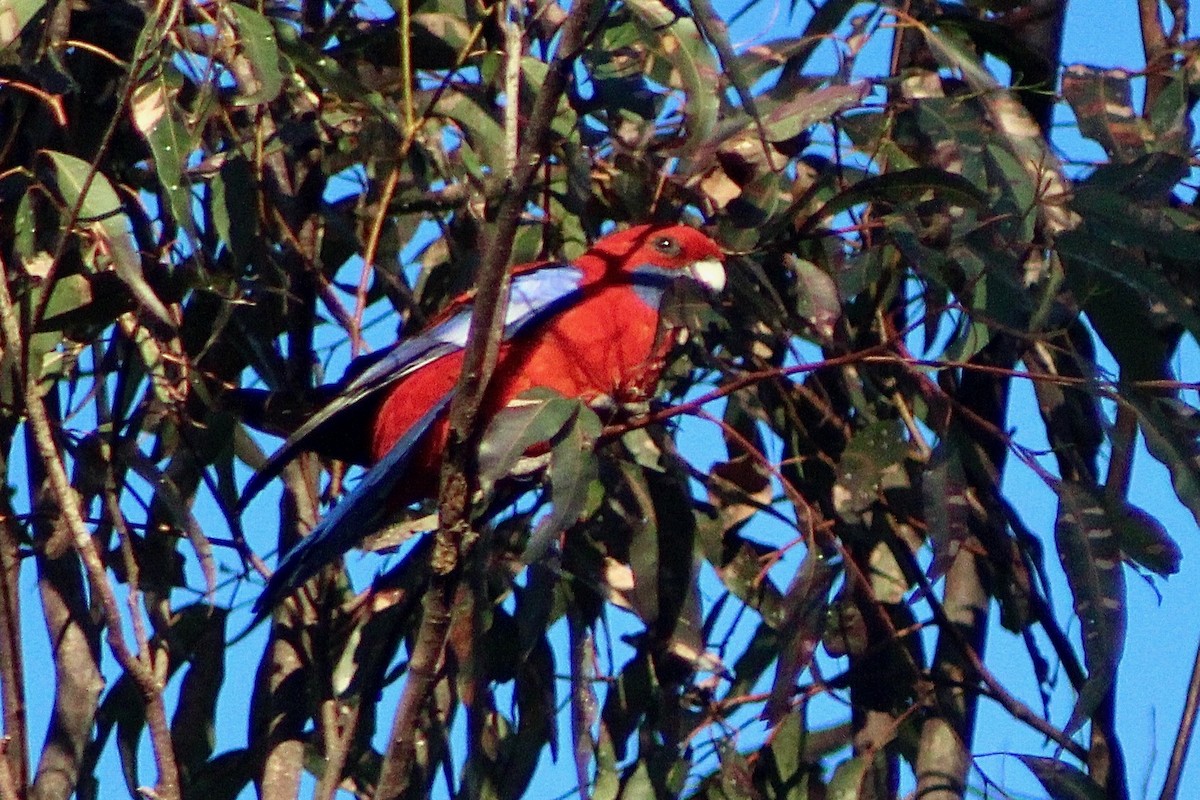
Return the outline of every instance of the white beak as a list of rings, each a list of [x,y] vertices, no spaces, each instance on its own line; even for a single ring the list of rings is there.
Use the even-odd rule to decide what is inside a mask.
[[[726,274],[723,264],[715,259],[705,259],[692,263],[688,269],[690,276],[716,293],[722,291],[726,283]]]

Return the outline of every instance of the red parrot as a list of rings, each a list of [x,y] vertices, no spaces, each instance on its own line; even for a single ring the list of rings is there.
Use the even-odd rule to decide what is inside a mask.
[[[722,252],[712,240],[690,227],[641,225],[603,237],[573,263],[538,262],[515,267],[497,364],[479,413],[485,423],[528,388],[543,387],[586,402],[624,404],[651,398],[675,336],[661,329],[660,306],[668,285],[687,278],[719,292],[725,284]],[[373,361],[344,384],[339,394],[299,428],[246,486],[243,505],[336,416],[343,421],[356,410],[371,413],[369,469],[357,486],[284,558],[255,604],[256,615],[264,614],[306,580],[365,538],[385,508],[408,504],[435,494],[449,426],[446,412],[461,370],[474,297],[470,294],[458,298],[420,333],[368,358]]]

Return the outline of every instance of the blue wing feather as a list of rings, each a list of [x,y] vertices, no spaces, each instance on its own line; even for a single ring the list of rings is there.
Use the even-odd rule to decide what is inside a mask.
[[[287,440],[248,481],[239,504],[242,509],[261,491],[304,446],[308,436],[332,418],[433,361],[464,348],[473,309],[467,307],[416,336],[400,341],[378,360],[348,383],[337,397],[317,412],[290,436]],[[562,264],[550,264],[513,277],[505,319],[504,338],[508,339],[566,302],[579,290],[584,275],[578,267]]]
[[[421,440],[448,406],[453,395],[452,389],[434,405],[399,439],[386,456],[368,470],[360,481],[280,563],[254,605],[255,625],[295,589],[377,529],[387,509],[387,501]],[[399,342],[346,385],[340,394],[296,431],[248,483],[243,496],[243,506],[303,447],[306,436],[333,417],[426,365],[465,346],[471,320],[471,307],[467,307],[417,336]],[[573,266],[553,264],[514,275],[503,335],[507,339],[579,299],[585,291],[582,271]],[[628,277],[640,299],[657,308],[665,291],[678,275],[647,267],[633,270]]]
[[[254,606],[256,620],[264,617],[280,602],[320,570],[356,545],[369,533],[376,530],[387,508],[387,500],[422,438],[449,404],[454,393],[450,392],[429,409],[396,443],[385,457],[368,470],[353,490],[343,497],[306,537],[288,552],[268,581]]]
[[[377,528],[387,508],[387,501],[422,438],[448,406],[453,395],[452,390],[442,397],[399,439],[386,456],[368,470],[358,484],[318,524],[311,533],[286,554],[254,605],[255,623],[266,617],[270,610],[321,569],[360,542],[369,533]],[[248,483],[242,499],[243,507],[303,445],[305,437],[328,419],[435,360],[465,347],[472,311],[468,307],[417,336],[401,342],[347,384],[342,393],[301,427]],[[583,275],[580,269],[566,265],[549,265],[514,277],[506,313],[504,335],[507,339],[578,297]]]

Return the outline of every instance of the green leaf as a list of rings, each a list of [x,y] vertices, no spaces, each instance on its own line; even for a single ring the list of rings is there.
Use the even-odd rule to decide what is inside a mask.
[[[741,228],[760,229],[766,226],[773,220],[779,217],[780,213],[787,210],[789,183],[783,175],[770,172],[763,172],[742,188],[741,193],[728,204],[727,210],[731,219],[735,220]]]
[[[699,542],[708,561],[712,564],[724,586],[736,597],[761,615],[765,624],[779,631],[783,623],[784,613],[781,594],[772,580],[762,578],[762,561],[774,552],[774,548],[745,538],[735,531],[725,531],[719,522],[698,519],[697,531]]]
[[[1130,504],[1109,504],[1110,518],[1124,557],[1163,577],[1179,573],[1183,552],[1158,520],[1144,510]]]
[[[823,342],[831,340],[834,332],[834,327],[843,314],[842,301],[835,279],[813,262],[786,254],[785,264],[794,277],[796,290],[796,313],[809,324]]]
[[[1126,590],[1120,547],[1102,498],[1095,490],[1079,484],[1063,481],[1058,486],[1059,505],[1055,526],[1055,538],[1060,558],[1074,598],[1074,609],[1081,622],[1084,658],[1088,673],[1069,721],[1063,730],[1070,735],[1089,718],[1110,688],[1123,650],[1126,627]]]
[[[970,510],[966,472],[952,434],[939,443],[922,477],[922,501],[928,526],[928,533],[933,555],[928,571],[929,578],[934,581],[947,570],[960,549],[970,538]]]
[[[715,672],[723,671],[718,658],[707,651],[698,581],[699,566],[696,544],[699,514],[688,513],[693,500],[686,481],[677,470],[641,469],[652,505],[646,519],[652,519],[654,523],[641,525],[630,546],[630,565],[633,571],[637,611],[655,639],[669,641],[668,651],[699,669]]]
[[[434,110],[437,115],[456,123],[466,141],[488,167],[497,170],[503,166],[505,157],[504,150],[505,134],[501,124],[484,100],[470,92],[450,89],[442,94]],[[482,165],[477,165],[473,172],[482,177]]]
[[[417,66],[427,69],[451,69],[457,66],[456,58],[470,43],[472,35],[472,26],[463,14],[439,12],[419,12],[411,14],[411,34],[414,41],[421,43],[422,54],[413,53],[414,57],[420,58],[422,63]]]
[[[974,314],[1002,327],[1018,328],[1027,324],[1030,308],[1027,292],[1021,282],[1021,268],[1018,262],[1003,252],[996,252],[985,246],[973,246],[973,241],[969,239],[962,244],[956,243],[949,248],[949,253],[956,261],[966,277],[970,295],[966,298],[969,310]]]
[[[804,760],[805,741],[808,732],[804,712],[786,714],[772,732],[767,750],[771,757],[771,762],[778,780],[788,790],[782,796],[784,800],[800,800],[807,796],[808,773],[812,766]]]
[[[1186,261],[1193,257],[1200,244],[1200,221],[1188,215],[1183,215],[1159,202],[1134,203],[1125,192],[1111,190],[1088,182],[1071,199],[1071,208],[1082,216],[1088,224],[1089,230],[1097,239],[1159,254],[1165,257]],[[1170,285],[1160,281],[1146,286],[1164,292]],[[1142,164],[1149,169],[1152,165],[1150,160],[1142,160]]]
[[[1047,792],[1051,800],[1103,800],[1107,796],[1103,788],[1090,779],[1087,775],[1076,767],[1058,759],[1026,755],[1017,756],[1040,781]]]
[[[953,340],[949,342],[943,353],[944,358],[950,362],[967,362],[983,350],[992,341],[992,327],[988,324],[977,319],[973,316],[963,316],[956,327],[956,333]],[[976,295],[978,296],[983,280],[976,285]]]
[[[580,403],[577,412],[563,436],[553,445],[548,473],[550,484],[551,513],[539,522],[522,556],[522,560],[527,564],[541,556],[552,539],[595,511],[595,496],[591,490],[598,477],[598,464],[594,451],[594,447],[603,427],[595,413]]]
[[[371,689],[371,683],[386,672],[404,638],[396,633],[410,623],[415,606],[428,584],[428,565],[434,542],[432,535],[420,538],[399,563],[376,581],[376,589],[391,594],[392,601],[376,605],[371,614],[354,619],[353,626],[338,637],[329,654],[329,685],[339,697],[352,701]],[[273,698],[266,692],[256,694],[250,712],[254,723],[266,715]],[[342,577],[338,580],[336,597],[349,597],[349,585]]]
[[[1154,150],[1186,157],[1191,154],[1189,140],[1191,128],[1188,118],[1191,106],[1188,82],[1179,77],[1179,73],[1175,73],[1159,93],[1150,110],[1149,124],[1153,134],[1152,146]]]
[[[144,703],[138,703],[134,693],[128,691],[126,701],[121,705],[134,705],[133,709],[123,708],[116,720],[116,743],[123,776],[131,797],[137,797],[137,787],[142,785],[139,779],[138,762],[138,751],[142,733],[146,723]]]
[[[774,628],[764,622],[760,622],[745,649],[733,664],[732,670],[734,677],[728,692],[729,696],[738,696],[750,692],[768,667],[778,659],[780,637]]]
[[[84,774],[90,774],[114,727],[117,732],[117,747],[127,787],[132,798],[138,796],[138,749],[146,723],[145,703],[135,680],[127,673],[122,673],[106,694],[97,712],[95,737],[88,745],[83,757]],[[224,624],[228,612],[203,603],[195,603],[178,609],[173,613],[168,632],[167,662],[164,678],[169,680],[180,668],[202,656],[209,657],[209,642],[224,639]]]
[[[620,795],[620,800],[657,800],[657,796],[646,760],[640,759],[629,768],[624,779]]]
[[[80,207],[80,221],[110,224],[113,219],[119,217],[124,220],[118,195],[109,180],[97,171],[92,178]],[[43,151],[53,164],[57,186],[64,200],[70,204],[77,203],[91,169],[89,163],[69,154],[48,150]],[[124,235],[125,230],[123,226],[117,230]]]
[[[989,183],[985,161],[983,156],[988,144],[987,128],[980,112],[978,104],[965,102],[963,97],[925,97],[916,102],[914,119],[921,133],[931,140],[929,146],[937,151],[940,163],[955,162],[955,174],[959,174],[978,187],[985,187]],[[892,164],[893,169],[900,165]]]
[[[610,684],[602,711],[602,722],[612,740],[617,758],[623,760],[626,756],[629,738],[637,729],[654,700],[659,688],[651,670],[649,657],[645,652],[640,652],[624,665],[615,682]]]
[[[541,59],[531,56],[525,56],[520,61],[521,90],[527,98],[535,98],[549,73],[549,65]],[[550,130],[564,141],[577,137],[578,118],[567,97],[563,96],[559,101],[558,107],[551,119]]]
[[[248,749],[239,749],[222,753],[204,764],[200,770],[189,775],[183,788],[185,800],[236,800],[256,776],[256,768],[260,760],[257,754]]]
[[[1100,164],[1080,185],[1080,189],[1097,190],[1115,193],[1136,204],[1161,204],[1177,184],[1187,176],[1189,169],[1188,160],[1177,155],[1157,152],[1145,155],[1127,164],[1119,163]]]
[[[835,582],[844,570],[840,560],[828,557],[815,547],[811,547],[783,598],[786,614],[780,630],[780,643],[779,662],[769,698],[763,711],[763,717],[772,722],[780,720],[791,710],[797,680],[801,672],[808,667],[824,634],[828,618],[829,594]]]
[[[228,610],[221,608],[206,608],[203,614],[194,611],[182,618],[189,626],[197,630],[189,631],[186,638],[194,642],[189,663],[180,684],[179,698],[171,723],[171,736],[177,760],[188,775],[194,773],[211,757],[216,743],[215,738],[217,699],[225,679],[226,638],[225,627]]]
[[[971,88],[977,92],[988,92],[1002,89],[996,79],[985,67],[980,57],[971,47],[971,37],[955,25],[952,20],[943,17],[937,29],[918,24],[918,29],[924,36],[935,56],[945,65],[958,70]]]
[[[745,756],[730,744],[719,748],[720,765],[719,769],[720,785],[720,794],[723,800],[758,800],[760,795],[755,789],[753,777],[753,769]]]
[[[905,484],[907,479],[902,466],[909,449],[904,433],[903,423],[898,420],[888,420],[873,423],[854,434],[841,456],[837,469],[837,481],[833,489],[834,504],[839,514],[848,519],[856,517],[873,503],[882,489]]]
[[[971,45],[971,37],[945,17],[936,29],[917,24],[934,55],[945,65],[959,70],[963,78],[974,93],[988,96],[988,129],[991,137],[1011,152],[1037,186],[1040,199],[1048,190],[1057,192],[1059,185],[1055,169],[1059,163],[1057,157],[1049,148],[1036,123],[1025,108],[1008,88],[1001,85],[989,71]],[[1045,200],[1041,200],[1041,208],[1049,207]],[[1043,181],[1051,181],[1051,186],[1043,185]]]
[[[864,756],[860,755],[841,762],[834,771],[826,791],[826,800],[859,800],[860,792],[868,762]]]
[[[478,463],[481,487],[486,494],[490,493],[496,482],[509,474],[532,446],[555,441],[580,412],[581,404],[576,400],[570,400],[551,390],[536,388],[523,393],[494,417],[484,434],[479,450]]]
[[[231,3],[224,7],[232,14],[235,29],[237,53],[230,66],[238,85],[238,94],[234,105],[244,106],[256,105],[272,101],[280,94],[283,82],[280,54],[273,25],[267,18],[245,5]]]
[[[1191,511],[1196,521],[1200,525],[1200,412],[1177,399],[1155,397],[1136,390],[1123,392],[1123,399],[1131,405],[1137,413],[1148,451],[1169,470],[1174,490],[1181,503]]]
[[[368,88],[349,70],[343,67],[333,55],[319,50],[300,38],[293,26],[280,20],[275,29],[279,50],[295,68],[317,84],[321,89],[346,101],[360,103],[371,110],[394,129],[400,132],[402,124],[398,109],[384,98],[379,92]]]
[[[972,209],[987,209],[989,202],[986,193],[962,176],[932,167],[916,167],[916,168],[867,177],[841,192],[825,204],[806,224],[815,224],[821,220],[834,216],[855,206],[882,200],[897,202],[913,202],[926,192],[930,192],[954,205]]]
[[[150,145],[158,178],[169,202],[172,218],[194,241],[195,233],[192,212],[192,196],[190,182],[185,171],[188,159],[195,145],[195,140],[184,123],[176,99],[182,82],[177,73],[171,66],[164,66],[150,79],[136,88],[131,101],[131,112],[135,126]]]
[[[1036,210],[1039,203],[1043,202],[1044,188],[1033,179],[1029,171],[1011,151],[1002,142],[988,141],[984,148],[984,161],[990,177],[989,182],[1003,191],[994,206],[994,213],[1008,218],[997,220],[997,231],[1013,240],[1010,244],[1034,242],[1038,217]]]
[[[43,328],[55,321],[59,316],[69,314],[87,305],[93,301],[92,276],[77,273],[63,276],[55,280],[46,308],[43,320]]]
[[[236,272],[249,263],[253,252],[256,217],[254,206],[255,194],[251,169],[248,160],[239,156],[226,159],[211,182],[211,198],[210,207],[217,233],[232,257],[232,265]]]
[[[66,203],[72,206],[82,197],[79,225],[88,225],[106,246],[106,253],[121,280],[127,285],[139,304],[169,327],[173,327],[173,321],[170,314],[146,281],[143,275],[140,258],[133,248],[129,232],[129,220],[122,211],[117,193],[107,178],[98,172],[93,175],[85,196],[84,187],[91,169],[88,163],[71,155],[54,151],[43,151],[54,167],[56,184]]]
[[[499,789],[502,797],[516,798],[528,795],[530,781],[534,778],[538,764],[548,746],[553,756],[556,752],[557,725],[554,664],[552,651],[543,634],[537,646],[521,659],[514,684],[514,699],[520,723],[515,735],[507,743],[507,756]]]
[[[42,9],[46,4],[45,0],[10,0],[0,7],[0,51],[17,42],[23,29]]]
[[[601,735],[597,744],[595,773],[591,789],[591,800],[616,800],[620,789],[621,778],[614,747],[604,728],[601,728]]]
[[[33,189],[27,189],[18,203],[12,222],[13,237],[12,244],[13,252],[27,272],[35,272],[29,268],[34,259],[43,258],[48,266],[52,256],[40,247],[37,234],[36,213],[36,206],[40,191]]]
[[[707,43],[703,38],[694,20],[681,14],[678,7],[658,0],[631,0],[627,5],[641,24],[643,40],[651,42],[657,58],[651,68],[653,77],[664,85],[683,89],[686,95],[684,110],[689,149],[697,147],[708,138],[717,123],[722,83],[720,69]],[[665,70],[658,66],[659,59],[670,68]]]
[[[1110,157],[1116,160],[1127,161],[1145,152],[1146,144],[1150,132],[1145,123],[1132,106],[1131,74],[1121,69],[1108,69],[1076,64],[1067,67],[1062,76],[1062,92],[1075,114],[1080,134],[1099,143]]]
[[[1067,276],[1073,292],[1087,303],[1090,296],[1098,294],[1127,295],[1131,289],[1137,295],[1141,305],[1149,305],[1155,302],[1161,303],[1175,320],[1195,335],[1200,336],[1200,317],[1181,292],[1171,285],[1156,265],[1149,263],[1117,245],[1085,230],[1063,232],[1056,240],[1056,247],[1060,255],[1068,261]],[[1146,244],[1150,243],[1155,234],[1145,230]],[[1200,246],[1200,237],[1190,237],[1195,246]],[[1106,224],[1118,224],[1113,218],[1106,218]],[[1169,240],[1169,235],[1164,232],[1163,237]]]
[[[762,122],[770,142],[779,142],[794,138],[814,125],[828,120],[838,113],[859,106],[872,89],[868,81],[858,81],[852,84],[827,86],[808,93],[802,93],[774,108]]]
[[[807,23],[802,36],[795,42],[795,52],[789,55],[782,72],[781,83],[792,76],[802,74],[808,61],[819,46],[831,38],[853,9],[859,5],[858,0],[826,0],[813,6],[813,12]]]
[[[519,467],[528,450],[539,445],[549,446],[547,475],[550,485],[551,512],[539,522],[526,547],[523,558],[529,563],[539,558],[553,538],[588,514],[592,484],[599,474],[593,447],[603,428],[598,417],[581,401],[566,398],[551,390],[536,388],[523,393],[495,417],[485,433],[478,459],[481,488],[489,494],[497,482]]]
[[[659,581],[660,554],[658,544],[660,532],[650,481],[653,471],[631,463],[622,463],[620,467],[623,484],[622,496],[625,506],[623,516],[628,519],[630,525],[628,563],[632,577],[632,605],[634,611],[648,628],[659,618]]]

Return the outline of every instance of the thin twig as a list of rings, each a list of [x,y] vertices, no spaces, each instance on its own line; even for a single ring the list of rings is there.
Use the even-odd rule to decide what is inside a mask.
[[[9,764],[8,745],[11,740],[6,736],[0,739],[0,800],[20,800],[21,796],[18,792],[17,785],[14,780]]]
[[[976,650],[965,638],[963,633],[951,618],[938,598],[923,570],[913,562],[911,572],[916,576],[924,595],[942,632],[950,636],[967,660],[970,667],[977,675],[991,698],[1002,705],[1011,716],[1035,729],[1082,761],[1086,761],[1088,751],[1058,728],[1040,716],[1009,691],[986,666]]]
[[[1137,0],[1138,14],[1146,68],[1146,84],[1143,108],[1143,116],[1148,119],[1159,95],[1168,82],[1167,72],[1171,66],[1171,53],[1168,47],[1167,35],[1162,24],[1159,0]]]
[[[530,116],[515,172],[505,189],[497,214],[494,233],[482,251],[483,255],[477,279],[479,287],[465,350],[463,367],[449,415],[451,431],[439,498],[440,523],[431,560],[433,575],[423,600],[424,614],[410,662],[408,679],[400,699],[376,791],[377,799],[399,797],[408,787],[415,762],[419,714],[426,705],[439,676],[449,630],[451,604],[458,590],[461,549],[469,524],[469,500],[474,477],[468,466],[479,434],[478,413],[497,355],[509,285],[508,264],[521,213],[548,145],[550,126],[568,81],[595,0],[581,0],[572,7],[562,29],[560,41]]]
[[[119,126],[125,119],[125,110],[129,106],[144,64],[153,52],[152,43],[157,47],[163,40],[163,34],[172,29],[181,9],[181,0],[159,0],[142,29],[123,84],[120,98],[81,183],[78,195],[61,221],[61,231],[52,254],[48,269],[43,278],[44,285],[48,287],[52,285],[59,265],[73,234],[73,230],[95,179]],[[47,290],[37,296],[31,317],[30,330],[37,330],[46,311],[52,292]]]
[[[1186,762],[1200,707],[1200,648],[1198,648],[1188,688],[1184,709],[1170,759],[1164,784],[1159,800],[1175,800],[1183,769]]]
[[[41,393],[37,371],[26,370],[24,397],[29,430],[43,464],[60,512],[70,534],[73,546],[85,566],[91,589],[105,618],[107,642],[118,662],[138,686],[146,704],[146,716],[158,772],[157,795],[164,800],[180,798],[179,778],[162,696],[163,684],[156,674],[152,663],[145,663],[129,650],[122,636],[122,623],[118,604],[97,547],[82,517],[77,496],[68,479]],[[8,285],[8,269],[0,259],[0,328],[6,347],[20,353],[23,341]]]
[[[28,723],[25,705],[25,671],[23,662],[21,606],[19,588],[20,566],[20,528],[7,497],[0,501],[0,608],[0,705],[3,741],[0,747],[0,769],[5,769],[10,780],[23,787],[28,783]],[[7,427],[3,450],[7,452],[11,443],[11,429]],[[0,785],[0,796],[4,789]]]
[[[413,118],[410,68],[402,68],[406,129],[404,137],[396,152],[396,165],[389,175],[381,192],[377,211],[372,221],[363,255],[363,264],[356,293],[356,304],[352,320],[347,328],[352,340],[352,350],[356,355],[361,345],[361,332],[369,279],[375,268],[379,243],[399,181],[401,170],[400,165],[407,157],[417,137],[450,84],[452,78],[465,62],[484,28],[480,21],[475,26],[457,55],[454,68],[448,71],[434,91],[419,120]],[[463,190],[459,185],[452,185],[427,195],[422,199],[435,204],[444,199],[455,202],[455,195]],[[401,61],[410,64],[411,53],[402,45]],[[407,6],[402,11],[402,25],[407,24]],[[407,41],[407,35],[401,37]]]
[[[321,705],[320,714],[324,745],[324,771],[313,794],[314,800],[333,800],[341,783],[341,779],[350,751],[350,746],[356,731],[362,704],[348,705],[335,698],[325,700]]]
[[[355,307],[353,317],[348,331],[351,339],[352,356],[359,354],[364,343],[361,336],[363,319],[365,312],[370,278],[375,268],[378,248],[385,222],[389,218],[388,210],[397,187],[401,169],[398,163],[390,172],[381,191],[377,211],[372,221],[363,255],[363,263],[355,296]]]

